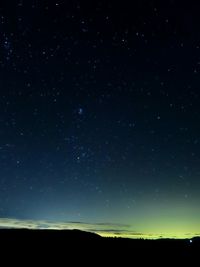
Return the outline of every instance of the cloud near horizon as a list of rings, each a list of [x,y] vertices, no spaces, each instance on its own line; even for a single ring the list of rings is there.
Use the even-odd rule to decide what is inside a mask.
[[[70,222],[55,222],[43,220],[23,220],[8,218],[0,218],[0,228],[29,229],[46,229],[63,230],[78,229],[84,231],[92,232],[98,234],[102,236],[106,236],[127,237],[139,237],[139,238],[143,237],[142,233],[137,233],[129,230],[130,226],[131,225],[113,223],[107,222],[94,223],[76,222],[68,221]]]
[[[161,234],[157,234],[137,232],[131,229],[131,225],[112,223],[106,223],[102,222],[98,223],[74,222],[68,221],[70,222],[55,222],[44,220],[24,220],[8,218],[0,218],[0,228],[3,229],[38,229],[69,230],[76,229],[84,231],[92,232],[98,234],[102,236],[115,237],[139,238],[151,239],[160,238],[165,238],[165,235]],[[195,235],[187,232],[185,235],[179,238],[190,238]],[[171,238],[177,238],[177,236],[171,236]]]
[[[0,228],[7,228],[23,229],[21,228],[30,229],[47,229],[64,230],[77,229],[85,231],[95,232],[111,232],[111,233],[115,231],[120,232],[125,232],[128,230],[125,230],[131,226],[123,224],[105,223],[96,223],[76,222],[71,222],[73,221],[65,222],[55,222],[44,220],[24,220],[8,218],[0,218]]]

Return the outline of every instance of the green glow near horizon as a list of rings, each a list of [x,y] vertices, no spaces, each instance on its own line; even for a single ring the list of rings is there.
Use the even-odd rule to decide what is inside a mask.
[[[54,222],[38,220],[32,221],[34,220],[22,220],[2,218],[0,221],[0,228],[12,228],[19,229],[23,228],[30,229],[53,229],[57,230],[76,229],[93,232],[105,237],[115,237],[138,238],[150,239],[165,238],[191,238],[200,235],[197,228],[189,232],[190,227],[184,223],[180,226],[178,222],[170,224],[160,225],[160,228],[158,224],[154,227],[150,227],[151,231],[141,231],[139,232],[133,231],[131,226],[112,224],[95,223],[93,224],[77,222],[78,223],[66,222]],[[166,227],[164,232],[164,227],[168,225],[168,229]]]

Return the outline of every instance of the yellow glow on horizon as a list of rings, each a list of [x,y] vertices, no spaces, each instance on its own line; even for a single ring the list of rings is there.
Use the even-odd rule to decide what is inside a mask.
[[[100,232],[102,233],[97,232],[97,234],[101,235],[103,237],[111,237],[115,238],[115,237],[119,238],[123,238],[140,239],[188,239],[199,236],[200,235],[189,233],[191,234],[179,233],[178,234],[176,233],[158,234],[153,233],[149,234],[132,235],[126,234],[121,234],[105,233]]]
[[[0,218],[0,228],[4,229],[8,228],[21,229],[31,229],[35,230],[39,229],[54,230],[65,230],[78,229],[84,231],[92,232],[104,237],[118,237],[122,238],[145,239],[173,238],[178,239],[186,239],[198,236],[200,236],[199,226],[194,228],[194,225],[183,222],[181,225],[180,221],[171,220],[167,221],[160,220],[160,224],[153,224],[153,219],[150,221],[146,221],[146,224],[141,225],[140,231],[136,232],[130,225],[128,226],[121,224],[112,224],[96,223],[92,224],[80,222],[53,222],[41,220],[21,220],[4,218]],[[189,230],[193,229],[193,232]]]

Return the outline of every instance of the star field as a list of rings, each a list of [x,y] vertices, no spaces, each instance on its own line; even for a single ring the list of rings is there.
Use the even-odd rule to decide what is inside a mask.
[[[90,4],[82,1],[24,1],[3,1],[0,5],[0,176],[0,219],[5,220],[26,220],[41,221],[60,222],[64,224],[72,221],[92,224],[107,223],[127,225],[130,231],[147,235],[177,236],[198,235],[200,218],[199,214],[200,192],[200,126],[199,90],[200,78],[200,42],[198,4],[179,5],[173,0],[163,3],[156,1],[137,1],[120,4],[115,1],[96,1]]]

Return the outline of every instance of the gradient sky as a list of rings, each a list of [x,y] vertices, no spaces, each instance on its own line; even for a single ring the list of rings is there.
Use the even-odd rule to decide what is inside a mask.
[[[156,237],[185,237],[200,235],[200,61],[200,45],[199,16],[200,4],[178,4],[174,1],[148,1],[142,0],[117,3],[117,1],[93,1],[89,4],[84,1],[55,1],[1,1],[0,6],[0,222],[0,227],[26,226],[32,228],[44,227],[67,228],[79,228],[109,235]]]

